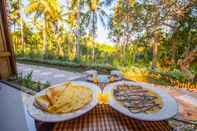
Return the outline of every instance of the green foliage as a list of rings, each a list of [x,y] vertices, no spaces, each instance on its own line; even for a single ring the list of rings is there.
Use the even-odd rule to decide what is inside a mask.
[[[184,75],[186,74],[177,69],[174,69],[174,70],[166,72],[160,71],[155,71],[151,70],[150,69],[151,73],[158,75],[158,74],[162,77],[158,80],[160,81],[160,80],[164,82],[162,83],[170,83],[170,81],[164,78],[171,78],[173,80],[178,80],[179,82],[186,83],[190,82],[195,83],[194,81],[190,81],[188,77],[186,76],[188,75]],[[154,79],[153,77],[152,79]],[[158,81],[157,79],[156,81]]]
[[[15,81],[13,82],[15,83],[25,87],[36,91],[40,91],[42,89],[46,88],[50,86],[50,83],[48,81],[45,83],[43,83],[43,84],[38,81],[39,82],[35,82],[32,80],[32,76],[33,72],[32,70],[31,72],[25,75],[24,75],[21,73],[18,74]]]
[[[93,1],[83,0],[78,1],[74,0],[68,2],[64,5],[60,5],[60,0],[28,0],[28,6],[24,7],[22,2],[15,0],[9,0],[10,13],[11,34],[14,44],[14,48],[18,58],[26,57],[29,59],[45,63],[60,65],[65,66],[92,68],[105,68],[130,67],[135,66],[141,68],[145,67],[149,68],[156,58],[155,66],[159,69],[157,70],[168,71],[161,75],[167,75],[175,79],[179,79],[182,81],[187,81],[187,76],[177,63],[181,59],[187,56],[187,52],[193,51],[197,46],[197,34],[196,25],[197,21],[195,12],[196,8],[194,0],[183,2],[183,3],[172,0],[159,2],[149,1],[117,1],[114,5],[112,1],[97,1],[93,5]],[[100,43],[95,40],[98,26],[97,25],[99,20],[109,31],[108,37],[115,42],[113,46],[104,43]],[[197,74],[196,59],[194,59],[187,67],[192,74]],[[23,82],[29,86],[31,84],[30,80],[31,76],[29,76],[27,82]],[[80,48],[78,52],[77,48],[77,44]],[[80,59],[76,57],[80,54]]]
[[[95,69],[99,71],[103,70],[103,69],[108,71],[116,69],[117,68],[110,66],[112,65],[106,64],[90,64],[79,62],[79,63],[63,60],[65,61],[63,61],[59,59],[44,59],[44,61],[41,57],[40,59],[38,58],[31,58],[28,56],[24,57],[17,57],[17,61],[22,62],[30,62],[31,64],[34,63],[38,63],[46,65],[50,65],[60,67],[62,67],[66,69],[67,67],[71,67],[72,68],[76,71],[82,71],[79,69],[86,70],[91,69]]]

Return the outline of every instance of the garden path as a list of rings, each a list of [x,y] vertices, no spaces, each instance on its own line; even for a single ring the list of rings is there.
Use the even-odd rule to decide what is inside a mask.
[[[82,75],[82,74],[78,72],[75,72],[67,71],[59,69],[47,67],[42,66],[34,65],[25,64],[17,63],[17,68],[18,74],[21,73],[22,73],[23,76],[31,72],[32,72],[32,80],[37,81],[37,82],[40,81],[42,83],[44,83],[48,81],[51,85],[56,84],[64,82],[67,80],[69,80],[79,77],[83,76]]]

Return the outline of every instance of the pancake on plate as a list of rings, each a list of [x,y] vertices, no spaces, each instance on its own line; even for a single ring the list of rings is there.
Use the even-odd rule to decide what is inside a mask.
[[[113,96],[115,99],[117,101],[123,106],[129,110],[130,112],[135,113],[155,113],[160,111],[163,106],[163,102],[161,97],[156,93],[150,90],[142,88],[142,87],[130,85],[122,84],[115,87],[114,86],[113,92]]]
[[[38,108],[44,111],[46,111],[50,113],[56,113],[54,114],[72,112],[78,110],[82,108],[86,105],[90,103],[93,97],[93,95],[92,90],[86,87],[72,84],[65,84],[62,86],[53,87],[48,89],[47,88],[46,94],[41,96],[36,96],[34,101],[34,105]]]

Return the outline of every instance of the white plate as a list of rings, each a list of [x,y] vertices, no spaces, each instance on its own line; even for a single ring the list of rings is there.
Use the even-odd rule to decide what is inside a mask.
[[[109,92],[110,93],[109,102],[110,106],[119,112],[130,117],[142,120],[149,121],[156,121],[168,119],[176,115],[176,114],[178,110],[177,104],[174,98],[170,96],[166,93],[162,91],[156,87],[155,87],[151,84],[140,83],[128,81],[119,81],[121,82],[116,82],[112,84],[108,85],[105,87],[103,92],[105,93]],[[144,113],[132,113],[126,108],[116,101],[113,96],[113,87],[118,85],[120,84],[124,84],[140,86],[146,89],[148,89],[155,92],[159,95],[160,95],[162,99],[164,104],[162,108],[159,112],[155,113],[146,114]]]
[[[84,86],[91,89],[93,92],[93,98],[91,102],[87,105],[81,109],[73,112],[60,114],[51,114],[47,112],[41,110],[37,108],[33,105],[33,102],[35,97],[40,95],[44,95],[47,89],[45,89],[30,98],[29,97],[27,108],[30,115],[35,119],[40,121],[51,122],[55,122],[69,120],[80,116],[86,113],[92,109],[96,106],[98,102],[97,97],[98,93],[101,92],[100,88],[96,85],[91,83],[79,81],[72,81],[71,83],[78,85]],[[62,84],[57,84],[60,85]]]
[[[109,77],[108,79],[109,75],[97,75],[97,80],[98,78],[99,82],[104,83],[109,83]],[[94,81],[93,77],[87,77],[86,80],[94,82],[92,81]],[[117,77],[117,79],[113,81],[117,81],[122,79],[122,77],[121,77]],[[104,78],[104,79],[103,80],[103,78]]]

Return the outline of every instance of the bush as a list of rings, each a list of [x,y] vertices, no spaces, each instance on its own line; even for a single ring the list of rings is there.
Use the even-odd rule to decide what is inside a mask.
[[[31,58],[26,56],[24,57],[17,57],[17,61],[22,62],[28,62],[36,64],[53,65],[60,67],[66,68],[66,67],[78,69],[83,69],[83,71],[86,70],[91,69],[95,69],[102,72],[110,72],[108,71],[113,70],[117,69],[108,64],[89,64],[78,62],[79,63],[67,61],[66,60],[52,59],[35,58]],[[104,71],[105,70],[107,71]]]
[[[50,86],[50,83],[48,81],[45,83],[36,82],[32,80],[32,76],[33,72],[31,70],[31,72],[23,76],[22,73],[18,74],[16,78],[16,80],[12,81],[14,83],[27,88],[37,91],[41,91],[39,90],[46,88]]]

